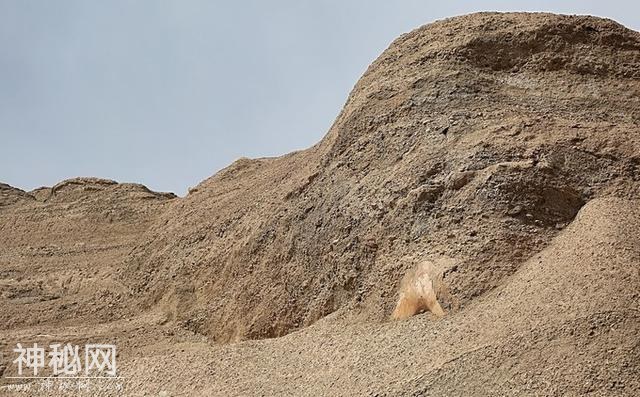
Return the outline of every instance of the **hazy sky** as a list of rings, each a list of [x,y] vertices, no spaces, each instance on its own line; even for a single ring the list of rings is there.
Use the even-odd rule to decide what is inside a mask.
[[[242,156],[257,157],[277,155],[312,145],[324,135],[338,113],[358,77],[397,35],[434,20],[475,11],[520,10],[600,15],[611,18],[640,31],[640,5],[635,1],[459,1],[319,0],[264,1],[131,0],[127,1],[0,0],[0,181],[28,190],[75,176],[97,176],[125,182],[140,182],[155,190],[173,191],[183,196],[187,189]]]

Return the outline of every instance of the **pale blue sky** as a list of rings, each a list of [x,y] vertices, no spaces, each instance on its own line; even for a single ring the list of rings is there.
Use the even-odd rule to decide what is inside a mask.
[[[636,1],[453,1],[301,0],[282,1],[112,0],[0,0],[0,181],[28,190],[75,176],[95,176],[145,184],[151,188],[183,194],[190,187],[242,156],[257,157],[278,155],[312,145],[324,135],[341,108],[351,88],[370,63],[397,35],[434,20],[475,11],[547,11],[610,17],[634,29],[640,30],[640,7]]]

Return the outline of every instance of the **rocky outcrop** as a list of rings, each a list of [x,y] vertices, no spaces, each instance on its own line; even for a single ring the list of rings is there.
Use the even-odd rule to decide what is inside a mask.
[[[275,159],[241,160],[204,182],[168,210],[138,245],[119,279],[146,298],[145,305],[164,307],[179,324],[221,342],[279,336],[308,325],[337,310],[371,320],[386,319],[395,302],[398,283],[407,269],[426,258],[453,257],[458,265],[445,278],[461,308],[502,283],[528,258],[545,247],[574,217],[583,205],[598,196],[638,197],[639,102],[640,38],[638,34],[606,19],[538,14],[495,14],[487,13],[440,21],[401,36],[372,64],[351,93],[344,108],[324,140],[312,148]]]

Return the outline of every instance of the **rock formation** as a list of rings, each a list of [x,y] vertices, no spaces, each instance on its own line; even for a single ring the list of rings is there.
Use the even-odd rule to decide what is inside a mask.
[[[7,351],[12,343],[58,339],[118,341],[122,370],[132,394],[148,395],[164,391],[201,395],[633,395],[639,394],[640,182],[640,34],[609,20],[586,16],[481,13],[437,21],[398,38],[364,73],[326,137],[312,148],[276,158],[242,159],[196,186],[184,199],[150,191],[142,186],[82,177],[28,193],[0,184],[0,350]],[[397,302],[402,275],[424,261],[436,264],[438,285],[447,287],[437,299],[447,315],[435,321],[430,312],[399,322],[387,321]],[[12,373],[5,354],[0,372]]]

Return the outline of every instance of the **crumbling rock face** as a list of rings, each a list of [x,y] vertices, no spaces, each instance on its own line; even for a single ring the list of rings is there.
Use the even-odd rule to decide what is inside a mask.
[[[400,277],[420,259],[436,254],[454,258],[458,264],[446,281],[461,308],[499,284],[533,254],[544,248],[572,219],[586,202],[605,195],[638,197],[640,36],[609,20],[541,14],[486,14],[442,20],[399,37],[370,67],[354,89],[326,138],[310,149],[274,159],[242,160],[199,185],[185,198],[176,202],[143,237],[120,274],[120,281],[144,298],[145,305],[163,307],[176,322],[220,342],[278,336],[311,324],[338,309],[362,319],[383,320],[392,310]]]

